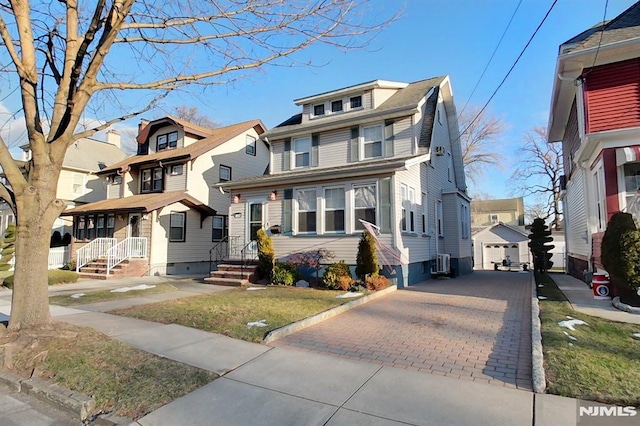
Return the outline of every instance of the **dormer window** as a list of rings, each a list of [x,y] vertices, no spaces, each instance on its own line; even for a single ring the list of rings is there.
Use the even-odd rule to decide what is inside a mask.
[[[343,111],[343,101],[341,100],[331,101],[331,111],[335,113],[335,112],[339,112]]]
[[[321,116],[325,114],[325,105],[323,104],[318,104],[313,106],[314,116]]]
[[[350,98],[350,108],[353,109],[359,108],[362,107],[362,96],[355,96]]]
[[[118,185],[122,184],[122,176],[115,174],[117,175],[112,175],[108,176],[108,183],[112,185]]]
[[[177,132],[172,132],[167,134],[157,135],[157,151],[161,151],[166,149],[170,149],[177,148],[178,133]]]

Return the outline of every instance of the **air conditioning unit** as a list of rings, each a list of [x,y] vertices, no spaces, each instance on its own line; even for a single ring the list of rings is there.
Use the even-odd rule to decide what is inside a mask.
[[[437,274],[450,274],[450,254],[439,254],[436,256],[435,269],[432,269],[432,273]]]
[[[435,152],[437,156],[441,156],[445,155],[445,147],[443,146],[436,146],[435,151]]]

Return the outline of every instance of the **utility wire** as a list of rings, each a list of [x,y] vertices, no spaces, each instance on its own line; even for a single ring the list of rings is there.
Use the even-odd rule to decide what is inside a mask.
[[[605,3],[603,16],[601,28],[599,41],[597,46],[592,65],[589,71],[582,76],[583,78],[590,73],[593,69],[595,67],[599,51],[601,47],[604,33],[608,23],[606,23],[606,19],[608,4],[609,0],[605,0]]]
[[[465,129],[460,133],[458,137],[454,142],[457,142],[462,136],[475,122],[482,114],[488,106],[489,104],[503,85],[533,40],[548,17],[558,1],[559,0],[554,0],[550,7],[532,35],[514,62],[500,83],[487,101],[482,108],[476,115],[473,120],[471,120]]]
[[[472,91],[459,114],[460,115],[465,111],[469,103],[476,91],[485,74],[500,46],[521,4],[523,0],[520,0],[515,9],[512,15],[498,42],[481,74]]]

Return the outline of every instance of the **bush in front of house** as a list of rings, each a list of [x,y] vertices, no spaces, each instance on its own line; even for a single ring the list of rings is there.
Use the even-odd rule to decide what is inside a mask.
[[[48,284],[50,285],[68,283],[75,283],[78,279],[80,275],[74,271],[62,270],[48,270]],[[14,279],[14,275],[10,275],[3,280],[3,285],[8,288],[13,288]]]
[[[12,265],[10,263],[14,256],[15,250],[16,228],[15,223],[10,223],[7,228],[3,237],[1,246],[0,255],[0,271],[6,271],[10,270]]]
[[[305,267],[311,269],[315,272],[315,278],[318,279],[318,272],[322,266],[322,262],[328,259],[331,259],[335,257],[334,253],[328,249],[320,248],[320,249],[296,253],[292,254],[287,257],[287,262],[304,268]]]
[[[549,252],[556,246],[547,244],[553,241],[553,237],[551,236],[551,232],[543,219],[537,217],[533,222],[531,228],[531,233],[528,237],[530,240],[528,244],[529,247],[533,256],[534,271],[545,272],[553,266],[553,262],[550,260],[553,254]]]
[[[273,268],[271,283],[275,285],[283,285],[290,286],[294,285],[297,280],[298,276],[297,269],[296,265],[289,263],[285,263],[277,262]]]
[[[636,231],[636,226],[631,214],[622,212],[618,212],[613,215],[607,225],[607,228],[603,237],[601,245],[601,260],[604,268],[609,274],[615,286],[629,287],[623,259],[623,250],[622,245],[623,235],[632,231]]]
[[[351,272],[349,266],[343,261],[333,263],[327,266],[321,281],[325,287],[331,289],[336,289],[341,288],[346,291],[350,286],[352,278]]]
[[[636,230],[627,232],[622,235],[620,243],[621,253],[621,260],[626,281],[629,287],[634,290],[638,290],[640,287],[640,231]]]
[[[263,229],[257,230],[257,237],[256,241],[258,253],[258,270],[261,277],[267,279],[271,278],[274,268],[274,263],[275,253],[271,237],[269,237]]]
[[[375,276],[369,276],[365,281],[366,287],[368,290],[377,291],[381,290],[390,286],[391,283],[389,279],[383,275],[377,275]]]
[[[358,244],[358,248],[356,260],[356,274],[363,282],[367,276],[377,276],[380,269],[379,266],[377,257],[374,237],[369,232],[365,230],[362,235]]]

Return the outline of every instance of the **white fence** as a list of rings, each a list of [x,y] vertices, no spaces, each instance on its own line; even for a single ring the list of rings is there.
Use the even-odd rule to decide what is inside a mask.
[[[70,259],[70,246],[66,246],[64,247],[60,247],[50,248],[49,252],[48,265],[48,269],[55,269],[60,268],[66,264]],[[15,260],[15,255],[9,263],[11,266],[9,270],[12,271],[14,270]]]

